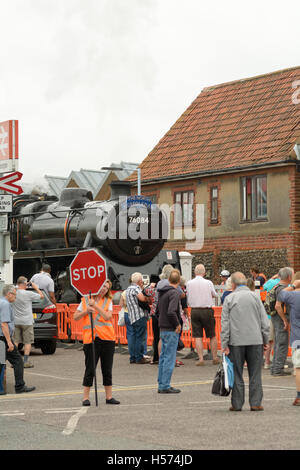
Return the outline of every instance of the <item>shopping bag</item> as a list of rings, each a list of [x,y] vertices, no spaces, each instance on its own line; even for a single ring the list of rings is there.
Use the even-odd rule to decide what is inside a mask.
[[[183,320],[183,325],[182,327],[183,331],[188,331],[190,329],[190,325],[189,320],[184,314],[181,314],[182,322]]]
[[[118,325],[121,326],[125,326],[125,323],[124,308],[121,308],[119,312],[118,319]]]
[[[228,356],[223,353],[223,359],[224,379],[224,383],[226,390],[230,392],[232,390],[234,383],[234,369],[233,364],[228,357]]]
[[[225,375],[224,370],[223,363],[221,363],[218,369],[212,386],[212,390],[211,393],[215,395],[222,396],[227,396],[231,393],[225,387]]]

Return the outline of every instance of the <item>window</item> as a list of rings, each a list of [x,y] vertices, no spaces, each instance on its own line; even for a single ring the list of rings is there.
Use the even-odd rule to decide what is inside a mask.
[[[193,191],[187,191],[183,192],[175,192],[175,200],[174,223],[175,226],[180,226],[193,225],[194,207],[193,208],[194,200],[194,195]]]
[[[267,217],[267,177],[264,175],[259,175],[257,176],[249,177],[245,177],[241,178],[241,217],[242,221],[252,221],[265,220]]]
[[[211,196],[210,207],[210,219],[211,223],[218,223],[218,187],[211,187],[210,198]]]

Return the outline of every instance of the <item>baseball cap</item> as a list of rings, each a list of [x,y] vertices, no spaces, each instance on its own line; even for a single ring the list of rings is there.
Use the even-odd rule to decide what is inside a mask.
[[[225,277],[229,277],[230,275],[229,271],[225,270],[223,270],[220,275]]]

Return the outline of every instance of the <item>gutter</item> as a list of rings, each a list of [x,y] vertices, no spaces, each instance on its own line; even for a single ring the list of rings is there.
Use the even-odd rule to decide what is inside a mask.
[[[239,173],[243,171],[259,169],[270,168],[274,166],[278,167],[282,167],[293,164],[297,166],[300,162],[294,159],[290,159],[283,162],[282,160],[277,162],[256,164],[246,166],[238,167],[234,167],[226,169],[214,170],[208,170],[204,172],[200,172],[181,175],[169,176],[158,178],[154,178],[150,180],[142,180],[142,186],[158,183],[168,182],[180,180],[180,181],[209,176],[219,175],[231,173]],[[136,185],[136,181],[134,181],[132,186]]]

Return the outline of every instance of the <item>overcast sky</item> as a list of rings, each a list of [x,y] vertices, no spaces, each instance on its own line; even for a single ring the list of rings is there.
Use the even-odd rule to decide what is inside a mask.
[[[0,121],[19,119],[20,170],[24,173],[24,182],[37,182],[43,175],[68,176],[72,170],[95,169],[121,161],[141,162],[201,91],[202,87],[300,65],[299,30],[300,0],[253,0],[249,1],[231,0],[44,0],[0,0],[1,23]]]

